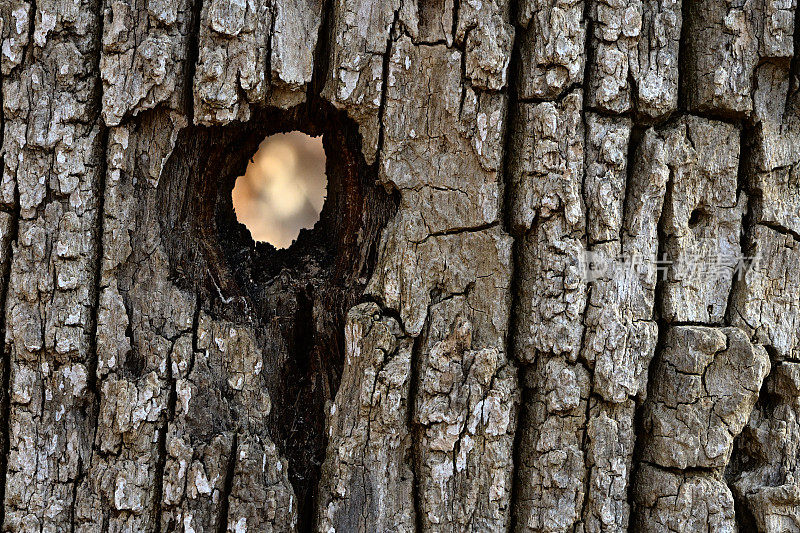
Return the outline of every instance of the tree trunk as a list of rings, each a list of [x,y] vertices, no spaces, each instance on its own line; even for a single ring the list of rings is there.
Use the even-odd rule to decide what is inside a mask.
[[[4,531],[242,531],[401,532],[800,531],[800,63],[793,54],[800,41],[795,0],[557,0],[4,0],[0,5],[2,101],[0,211],[0,325],[4,339],[0,417],[0,519]],[[231,189],[264,136],[293,129],[324,137],[329,192],[319,222],[285,251],[254,243],[232,210]]]

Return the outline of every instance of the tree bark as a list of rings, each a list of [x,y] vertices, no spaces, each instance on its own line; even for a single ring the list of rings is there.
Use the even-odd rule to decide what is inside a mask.
[[[237,531],[403,532],[800,531],[800,66],[796,0],[296,0],[5,0],[0,6],[2,109],[0,128],[0,327],[4,342],[0,404],[0,519],[4,531]],[[319,222],[285,251],[254,243],[233,212],[231,189],[264,136],[293,129],[324,137],[329,192]]]

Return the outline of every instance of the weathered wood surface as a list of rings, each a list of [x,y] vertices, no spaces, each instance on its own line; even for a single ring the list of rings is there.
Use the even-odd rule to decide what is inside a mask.
[[[0,4],[0,78],[2,82],[0,216],[0,325],[4,339],[0,401],[0,519],[4,531],[377,531],[517,531],[548,532],[655,531],[800,531],[800,63],[796,0],[3,0]],[[320,223],[286,253],[253,244],[233,216],[229,191],[263,136],[292,128],[325,135],[330,190]]]

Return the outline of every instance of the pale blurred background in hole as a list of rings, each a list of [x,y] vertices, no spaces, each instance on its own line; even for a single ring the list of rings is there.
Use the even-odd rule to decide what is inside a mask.
[[[267,137],[261,144],[247,167],[245,175],[237,178],[232,194],[233,207],[238,221],[247,227],[255,241],[267,241],[277,248],[287,248],[293,243],[302,228],[311,228],[319,220],[326,193],[327,180],[325,172],[325,156],[322,144],[322,137],[312,137],[296,131],[285,134],[277,134]]]

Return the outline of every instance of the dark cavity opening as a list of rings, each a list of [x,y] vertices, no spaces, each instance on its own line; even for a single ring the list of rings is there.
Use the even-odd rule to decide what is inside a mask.
[[[688,223],[690,228],[693,228],[705,223],[710,216],[706,208],[701,206],[695,209],[691,212],[690,217]]]
[[[286,111],[269,109],[255,113],[248,122],[219,127],[188,127],[181,132],[159,185],[162,230],[175,282],[198,292],[202,309],[213,317],[249,324],[257,333],[264,359],[261,376],[273,403],[269,421],[269,435],[289,462],[289,474],[298,501],[299,531],[311,531],[315,496],[326,445],[325,404],[334,397],[339,385],[343,362],[343,329],[347,310],[359,302],[375,262],[380,231],[397,207],[397,198],[376,183],[377,165],[367,165],[361,154],[361,140],[355,124],[328,104],[319,101]],[[302,229],[293,244],[282,250],[266,242],[255,242],[247,228],[237,220],[231,195],[238,176],[243,176],[253,154],[266,137],[295,130],[322,139],[326,159],[327,195],[317,222],[309,229]],[[247,423],[231,416],[219,422],[225,431],[236,431]],[[221,379],[220,388],[229,387]]]

